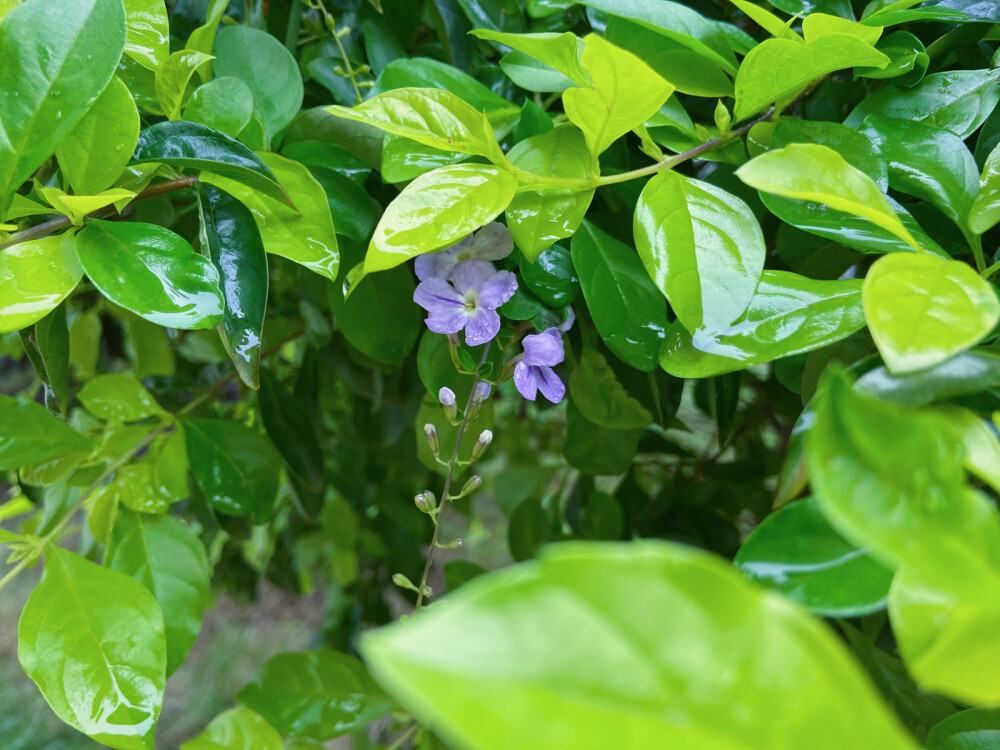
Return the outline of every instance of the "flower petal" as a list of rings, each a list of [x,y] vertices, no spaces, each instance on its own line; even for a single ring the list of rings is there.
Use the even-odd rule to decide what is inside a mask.
[[[533,367],[532,369],[539,389],[546,398],[553,403],[559,403],[565,395],[565,387],[563,383],[551,367]]]
[[[508,271],[498,271],[480,286],[478,300],[479,306],[490,309],[496,309],[509,300],[514,294],[518,287],[515,275]]]
[[[553,329],[549,329],[543,333],[525,336],[523,344],[525,354],[524,361],[533,366],[546,366],[550,367],[560,363],[564,360],[564,352],[562,339]]]
[[[570,330],[574,324],[576,315],[571,305],[566,308],[566,320],[554,329],[562,334]]]
[[[463,308],[452,311],[437,311],[433,312],[425,319],[425,323],[430,330],[436,333],[449,334],[457,333],[465,327],[469,321],[469,312]]]
[[[457,263],[452,272],[450,279],[459,293],[463,295],[470,290],[477,290],[486,282],[491,279],[496,272],[491,263],[480,260],[464,260]]]
[[[465,310],[465,304],[463,298],[450,284],[443,279],[434,277],[420,282],[414,291],[413,300],[420,306],[432,314],[449,314],[457,309]]]
[[[468,322],[465,329],[466,333],[466,343],[470,346],[478,346],[492,340],[500,330],[500,317],[494,310],[480,307],[468,316]]]
[[[457,257],[453,247],[438,252],[420,255],[415,260],[415,272],[418,279],[422,281],[432,278],[447,279],[457,262]]]
[[[513,250],[513,240],[507,227],[497,221],[486,225],[476,232],[468,246],[461,253],[461,258],[475,258],[490,261],[500,260],[508,256]]]
[[[536,399],[537,391],[537,383],[531,367],[521,361],[516,365],[513,378],[516,388],[525,399],[533,401]]]

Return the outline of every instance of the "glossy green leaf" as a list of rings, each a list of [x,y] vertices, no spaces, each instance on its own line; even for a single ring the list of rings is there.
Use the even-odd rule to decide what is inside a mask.
[[[60,304],[75,288],[83,276],[83,270],[74,250],[73,232],[19,243],[0,251],[0,334],[22,329],[41,319]]]
[[[0,26],[0,110],[3,114],[3,134],[0,138],[0,219],[6,210],[14,193],[53,152],[62,139],[70,133],[111,80],[125,45],[126,32],[124,7],[120,0],[28,0],[10,12]],[[58,14],[58,23],[52,23],[53,13]]]
[[[77,195],[69,195],[60,189],[53,187],[41,187],[38,191],[56,211],[65,215],[77,226],[82,226],[85,217],[104,208],[113,205],[120,211],[137,196],[134,192],[115,188],[104,191],[97,196]]]
[[[244,81],[238,78],[226,76],[211,81],[198,87],[192,94],[183,111],[183,120],[202,124],[236,138],[249,123],[253,114],[253,93]]]
[[[128,422],[141,420],[154,416],[164,416],[165,413],[142,384],[132,376],[118,373],[113,373],[100,376],[88,382],[80,391],[77,396],[86,409],[101,420]]]
[[[559,245],[547,248],[533,263],[523,256],[519,263],[521,280],[527,288],[549,307],[558,309],[563,308],[573,302],[580,290],[579,282],[576,276],[570,251]]]
[[[791,28],[791,21],[786,22],[770,11],[756,3],[745,0],[731,0],[729,1],[769,34],[774,37],[801,41],[802,37]]]
[[[668,331],[660,356],[661,367],[675,377],[707,377],[745,369],[750,366],[817,349],[840,340],[864,326],[860,280],[815,280],[784,271],[764,271],[761,281],[745,315],[726,330],[715,334],[689,333],[680,323],[674,323]]]
[[[7,471],[61,456],[74,451],[89,452],[92,447],[90,440],[52,415],[40,404],[30,401],[24,401],[8,396],[0,396],[0,422],[5,426],[0,437],[0,471]]]
[[[686,748],[839,749],[863,737],[872,747],[912,750],[917,747],[843,648],[826,628],[778,596],[760,592],[724,563],[694,548],[649,542],[626,545],[585,543],[550,546],[538,562],[476,578],[450,597],[449,605],[370,635],[362,643],[362,651],[380,682],[420,718],[433,724],[451,744],[484,750],[537,745],[540,737],[549,750],[617,747],[625,736],[634,747],[678,746]],[[746,715],[764,715],[781,705],[783,722],[747,722]],[[612,674],[629,674],[629,680],[607,680]],[[512,633],[532,632],[532,638],[511,638]],[[732,667],[721,671],[711,666],[722,662]]]
[[[643,371],[652,371],[657,367],[659,349],[667,330],[666,306],[662,294],[654,287],[639,258],[630,248],[585,221],[571,241],[572,258],[588,308],[600,335],[613,353],[629,365]]]
[[[413,88],[401,88],[382,93],[353,108],[334,106],[326,109],[335,116],[374,126],[386,132],[441,150],[483,156],[496,163],[503,163],[504,157],[495,139],[492,127],[484,114],[450,92],[437,89]]]
[[[870,269],[864,283],[863,298],[865,314],[871,334],[890,372],[897,374],[911,372],[941,364],[950,357],[974,345],[991,332],[1000,320],[1000,303],[992,286],[965,263],[950,261],[926,254],[897,253],[883,257]]]
[[[875,79],[895,79],[895,83],[906,86],[918,83],[924,76],[930,63],[930,59],[923,44],[919,38],[907,31],[898,31],[881,38],[876,47],[890,58],[890,63],[883,68],[856,68],[855,75]]]
[[[1000,741],[1000,708],[981,708],[971,709],[954,714],[934,726],[928,735],[926,743],[927,750],[988,750]]]
[[[547,247],[559,240],[572,236],[579,227],[594,195],[594,190],[578,190],[545,186],[535,190],[523,189],[516,193],[506,210],[507,224],[516,245],[532,263]],[[508,158],[516,168],[535,175],[576,179],[585,179],[589,174],[590,156],[583,134],[575,128],[563,126],[521,141],[508,154]]]
[[[155,725],[161,709],[165,681],[166,653],[163,616],[154,596],[128,576],[101,567],[61,548],[49,547],[43,577],[26,604],[18,626],[18,656],[24,670],[37,685],[54,712],[67,723],[105,745],[120,750],[152,750]]]
[[[212,185],[202,183],[198,188],[202,235],[202,243],[219,275],[225,306],[220,332],[222,339],[242,381],[252,388],[259,387],[261,340],[269,284],[266,251],[253,215],[239,200]]]
[[[453,245],[475,230],[495,219],[511,203],[517,184],[516,173],[491,166],[462,164],[435,170],[416,179],[387,207],[378,224],[364,261],[365,273],[390,269],[422,253],[432,252]]]
[[[603,428],[623,430],[640,429],[652,423],[653,419],[649,411],[626,391],[603,356],[595,350],[587,348],[581,353],[578,364],[571,372],[568,383],[570,395],[576,407],[585,418]]]
[[[252,142],[255,148],[268,150],[274,138],[299,112],[303,99],[303,86],[298,64],[293,56],[280,41],[267,32],[243,26],[225,26],[216,34],[213,68],[216,75],[236,77],[244,81],[252,91],[254,107],[253,122],[259,125],[263,139],[260,143]]]
[[[163,0],[125,0],[127,31],[125,49],[127,55],[148,69],[155,71],[165,62],[169,55],[169,22],[166,5]]]
[[[777,591],[819,615],[831,617],[856,617],[885,609],[893,572],[868,556],[860,549],[846,540],[828,524],[814,498],[807,498],[783,507],[763,520],[742,544],[733,562],[750,580]]]
[[[883,87],[863,100],[851,113],[845,121],[846,126],[858,127],[870,113],[915,122],[920,122],[949,130],[962,139],[968,138],[987,118],[1000,99],[1000,72],[996,69],[982,70],[963,70],[945,71],[928,76],[913,88],[904,89],[892,84]]]
[[[155,81],[156,98],[164,114],[171,120],[179,119],[189,83],[197,70],[211,61],[214,57],[201,52],[186,49],[174,52],[156,72]]]
[[[749,207],[737,197],[709,183],[691,179],[672,171],[654,176],[643,189],[634,215],[634,234],[639,256],[656,286],[667,297],[676,316],[689,331],[700,329],[709,334],[724,330],[745,312],[760,279],[766,254],[761,229]]]
[[[738,122],[758,113],[777,101],[794,97],[815,79],[837,70],[859,66],[884,67],[890,59],[867,42],[851,35],[839,33],[821,37],[802,43],[786,39],[769,39],[754,47],[743,61],[735,78],[736,102],[734,116]]]
[[[217,31],[221,20],[229,4],[229,0],[208,0],[205,23],[192,31],[184,48],[199,51],[210,55],[214,50]],[[202,72],[202,81],[206,82],[212,78],[207,76]]]
[[[138,112],[131,94],[120,78],[114,77],[88,112],[56,147],[56,155],[64,175],[77,195],[95,195],[112,186],[127,166],[137,143],[140,125]]]
[[[388,713],[393,707],[392,702],[378,686],[360,661],[344,654],[329,650],[279,654],[266,662],[254,678],[238,695],[238,701],[258,712],[282,733],[321,740],[331,739],[364,726]]]
[[[279,483],[280,457],[270,440],[258,431],[236,422],[225,420],[185,417],[183,421],[185,440],[193,477],[216,512],[231,515],[253,515],[255,523],[266,523],[270,518]]]
[[[325,477],[324,458],[311,418],[302,402],[284,387],[279,379],[265,368],[262,373],[259,403],[264,426],[273,443],[293,473],[314,491],[322,491]]]
[[[267,252],[287,258],[330,280],[336,279],[339,270],[340,256],[336,235],[326,195],[322,187],[304,165],[276,154],[264,153],[259,156],[267,168],[281,181],[298,210],[294,210],[270,196],[262,194],[227,176],[213,174],[203,177],[203,181],[216,186],[240,200],[251,212]]]
[[[238,141],[221,132],[194,122],[170,121],[158,123],[142,131],[133,158],[133,164],[160,163],[180,167],[201,170],[242,184],[266,196],[282,202],[293,208],[295,205],[267,163]]]
[[[227,711],[216,717],[201,734],[181,745],[181,750],[282,750],[283,747],[280,734],[261,716],[248,708],[238,707]]]
[[[563,103],[568,119],[582,130],[592,157],[591,165],[596,167],[596,157],[607,149],[614,141],[641,124],[659,110],[674,90],[673,85],[664,80],[638,57],[609,43],[599,36],[591,34],[584,38],[584,48],[581,54],[581,64],[590,75],[592,83],[589,87],[568,89],[563,96]]]
[[[46,398],[48,403],[50,393],[54,397],[59,411],[65,420],[69,404],[69,364],[70,346],[66,307],[62,304],[37,323],[34,328],[35,342],[45,370],[44,380],[48,387]]]
[[[499,43],[539,61],[560,74],[571,83],[583,86],[589,85],[590,81],[588,74],[582,67],[579,60],[584,42],[570,32],[558,33],[545,32],[541,33],[518,34],[506,33],[481,28],[471,31],[472,35],[482,39]]]
[[[222,320],[223,298],[219,288],[219,275],[209,260],[200,255],[180,236],[158,225],[135,222],[124,223],[92,220],[76,237],[76,249],[80,262],[91,281],[104,295],[117,304],[158,325],[183,329],[210,328]]]
[[[939,365],[913,373],[894,375],[884,366],[878,367],[860,376],[854,385],[857,390],[883,400],[909,406],[920,406],[931,402],[993,389],[1000,387],[1000,356],[989,351],[980,349],[957,354]]]
[[[990,153],[983,167],[978,188],[968,216],[969,227],[975,233],[982,234],[1000,222],[1000,143]]]
[[[898,237],[916,249],[921,249],[888,202],[886,197],[870,177],[851,165],[836,151],[818,144],[791,144],[784,148],[767,152],[751,160],[737,170],[737,176],[747,184],[761,191],[799,200],[822,203],[841,211],[864,218]]]
[[[193,645],[201,629],[202,617],[211,600],[210,571],[206,552],[197,534],[181,521],[168,516],[151,516],[124,510],[116,523],[105,556],[104,565],[108,568],[131,577],[152,593],[164,614],[168,675],[176,671]]]

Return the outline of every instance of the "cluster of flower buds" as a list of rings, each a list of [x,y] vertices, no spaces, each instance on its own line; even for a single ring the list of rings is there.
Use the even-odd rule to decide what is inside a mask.
[[[416,506],[421,512],[429,514],[433,513],[437,507],[436,496],[431,492],[426,490],[414,496],[414,502]]]

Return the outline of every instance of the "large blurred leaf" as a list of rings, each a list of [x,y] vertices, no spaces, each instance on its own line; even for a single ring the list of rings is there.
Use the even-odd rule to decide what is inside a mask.
[[[283,746],[280,734],[261,716],[248,708],[239,707],[226,711],[215,718],[202,733],[181,745],[181,750],[282,750]]]
[[[933,727],[927,738],[926,746],[927,750],[989,750],[1000,742],[1000,708],[984,708],[967,710],[952,715]]]
[[[23,401],[12,397],[0,395],[0,424],[4,425],[0,436],[0,471],[8,471],[56,457],[75,451],[89,451],[93,445],[87,438],[49,413],[43,405],[30,401]]]

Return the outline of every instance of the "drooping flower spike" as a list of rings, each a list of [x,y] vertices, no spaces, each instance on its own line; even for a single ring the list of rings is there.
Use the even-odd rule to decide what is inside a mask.
[[[482,260],[463,260],[454,267],[449,281],[439,277],[429,277],[419,283],[414,293],[414,301],[429,313],[425,321],[430,331],[451,335],[464,329],[467,345],[474,346],[485,344],[496,336],[500,328],[500,318],[495,310],[512,297],[517,288],[516,276],[508,271],[497,271],[489,262]]]
[[[452,247],[433,253],[425,254],[417,257],[415,263],[415,272],[420,281],[432,278],[450,279],[458,263],[468,260],[495,261],[507,257],[513,250],[513,242],[507,226],[493,221]]]
[[[523,339],[524,355],[515,367],[514,374],[515,386],[524,398],[535,401],[538,391],[552,403],[559,403],[565,396],[565,387],[552,368],[564,360],[564,350],[561,335],[557,328],[549,328],[541,333],[527,336]]]

